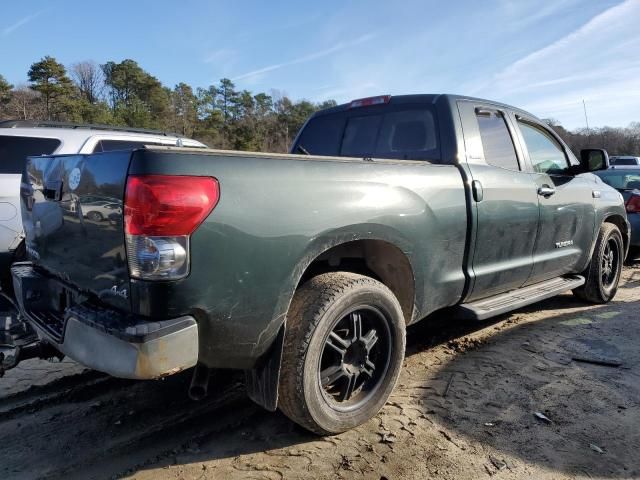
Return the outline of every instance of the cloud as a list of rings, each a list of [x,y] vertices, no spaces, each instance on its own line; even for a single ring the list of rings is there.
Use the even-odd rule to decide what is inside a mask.
[[[45,12],[47,10],[42,10],[33,14],[26,16],[7,27],[3,29],[2,34],[4,36],[8,36],[16,30],[30,22]]]
[[[262,77],[266,74],[275,70],[311,61],[328,56],[332,54],[340,51],[366,42],[374,38],[374,34],[366,34],[349,42],[342,42],[338,43],[332,47],[303,56],[286,62],[274,64],[239,75],[232,78],[233,81],[241,80],[256,77]]]
[[[238,53],[236,51],[228,48],[223,48],[218,50],[208,53],[205,57],[203,61],[205,63],[210,63],[222,61],[225,61],[232,57]]]
[[[640,16],[640,0],[626,0],[598,14],[578,28],[544,47],[532,52],[517,60],[472,89],[475,95],[496,97],[496,92],[500,99],[527,108],[540,116],[555,116],[570,127],[581,126],[584,122],[582,99],[586,101],[595,124],[611,123],[619,125],[626,123],[623,119],[635,118],[640,110],[639,86],[637,80],[640,76],[640,57],[637,53],[640,48],[640,32],[637,28],[637,20]]]

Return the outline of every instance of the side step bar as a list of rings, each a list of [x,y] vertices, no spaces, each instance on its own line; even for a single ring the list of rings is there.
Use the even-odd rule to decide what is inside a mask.
[[[458,318],[476,320],[483,320],[520,308],[557,295],[566,291],[574,289],[581,286],[585,283],[585,278],[578,275],[563,277],[558,277],[539,283],[505,293],[472,302],[459,305],[455,310],[455,314]]]

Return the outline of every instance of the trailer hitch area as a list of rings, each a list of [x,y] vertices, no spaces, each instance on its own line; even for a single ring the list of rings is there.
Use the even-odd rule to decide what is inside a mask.
[[[31,327],[22,317],[19,313],[13,299],[4,292],[0,291],[0,378],[8,370],[17,366],[21,361],[33,358],[50,359],[56,358],[60,360],[65,357],[59,351],[49,344],[39,341],[36,334]]]
[[[55,359],[61,361],[65,356],[48,343],[37,341],[30,344],[18,346],[12,345],[0,345],[0,377],[3,377],[6,371],[15,367],[22,361],[35,358],[50,360]]]

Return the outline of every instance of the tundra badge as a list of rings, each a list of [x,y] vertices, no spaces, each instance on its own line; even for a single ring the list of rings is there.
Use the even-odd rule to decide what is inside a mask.
[[[556,242],[555,245],[556,248],[561,248],[571,246],[575,243],[574,242],[573,240],[565,240],[567,241]]]

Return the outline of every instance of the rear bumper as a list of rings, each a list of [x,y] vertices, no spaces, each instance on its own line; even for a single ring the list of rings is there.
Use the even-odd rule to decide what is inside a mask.
[[[29,262],[15,264],[11,269],[17,302],[22,314],[34,328],[40,338],[74,360],[88,367],[120,378],[151,379],[170,375],[196,365],[198,358],[198,328],[195,319],[189,316],[159,321],[152,321],[92,304],[61,281],[36,270]],[[62,297],[70,299],[66,308],[56,308],[51,304]]]

